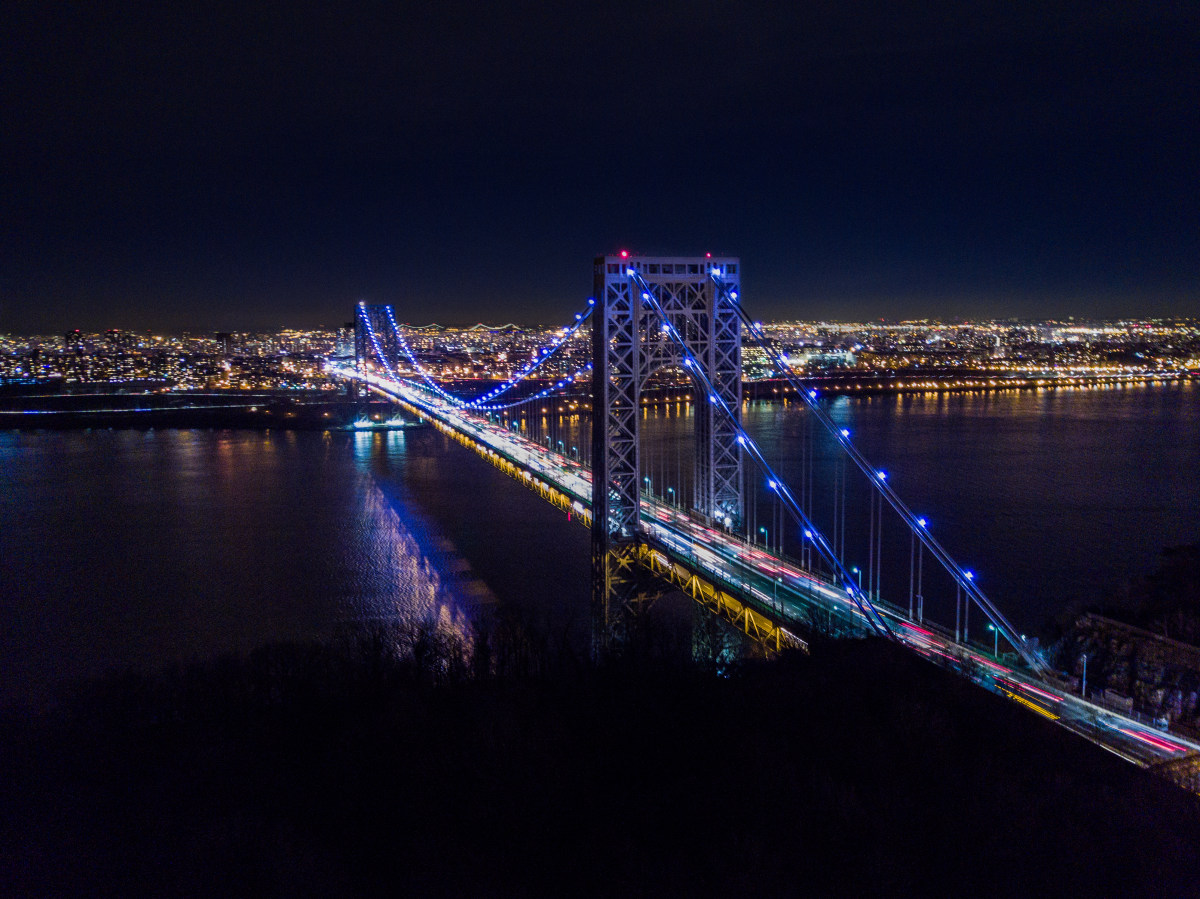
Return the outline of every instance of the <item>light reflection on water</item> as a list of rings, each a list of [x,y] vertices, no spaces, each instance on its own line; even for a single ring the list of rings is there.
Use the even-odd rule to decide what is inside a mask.
[[[371,467],[381,453],[404,461],[403,434],[396,432],[367,435],[239,431],[98,431],[0,432],[0,698],[44,697],[54,681],[99,673],[111,667],[150,668],[278,641],[318,639],[357,623],[383,621],[427,628],[469,647],[470,631],[461,562],[388,480],[377,477]]]
[[[371,474],[371,461],[379,454],[394,459],[403,457],[405,433],[401,431],[353,434],[355,458],[359,474],[357,489],[362,506],[348,524],[345,536],[358,551],[351,557],[350,573],[357,573],[357,586],[347,598],[347,604],[357,610],[355,621],[399,624],[406,627],[430,627],[440,638],[454,642],[469,653],[473,638],[473,628],[462,597],[449,573],[464,566],[451,545],[444,537],[435,537],[413,509],[407,509],[407,520],[401,516],[402,505],[386,495],[381,482]]]

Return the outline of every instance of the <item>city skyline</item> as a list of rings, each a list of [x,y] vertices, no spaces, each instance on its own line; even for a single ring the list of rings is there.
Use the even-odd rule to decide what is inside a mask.
[[[1154,326],[1185,330],[1189,335],[1200,327],[1200,317],[1192,315],[1126,315],[1104,316],[1063,315],[1046,317],[1026,316],[993,317],[989,316],[933,316],[900,318],[792,317],[759,318],[759,323],[768,326],[829,326],[847,329],[940,328],[974,328],[984,326],[1059,326],[1064,328],[1112,330],[1117,329],[1137,330]],[[0,331],[0,337],[15,341],[30,340],[65,341],[73,335],[85,338],[102,339],[119,336],[135,339],[158,339],[181,338],[207,340],[231,335],[248,337],[329,334],[352,330],[352,322],[342,322],[304,326],[285,324],[255,327],[244,326],[219,329],[207,327],[145,328],[110,326],[88,328],[72,327],[50,327],[35,331]],[[402,329],[415,332],[434,331],[460,332],[478,330],[494,333],[506,331],[543,331],[559,329],[559,325],[543,321],[464,320],[397,321]]]
[[[762,5],[700,11],[689,5],[607,7],[586,18],[534,6],[380,11],[351,21],[330,13],[246,9],[202,19],[176,9],[103,11],[26,6],[8,14],[4,100],[10,124],[2,149],[8,187],[0,201],[0,331],[25,333],[62,327],[219,330],[336,325],[355,301],[392,303],[406,321],[552,321],[590,291],[588,262],[597,252],[734,252],[745,260],[745,290],[761,318],[1092,317],[1194,316],[1200,276],[1200,243],[1191,206],[1200,164],[1200,78],[1194,16],[1181,6],[1040,6],[880,4],[851,11],[820,2],[786,14]]]

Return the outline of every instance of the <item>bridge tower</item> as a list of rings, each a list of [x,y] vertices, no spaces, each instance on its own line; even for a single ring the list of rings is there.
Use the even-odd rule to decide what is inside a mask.
[[[354,336],[355,358],[355,370],[361,373],[364,369],[367,361],[377,357],[375,346],[377,345],[387,363],[395,367],[398,363],[400,351],[395,333],[390,324],[388,305],[359,303],[356,309]]]
[[[666,366],[683,366],[686,351],[728,407],[741,416],[741,341],[739,315],[734,307],[740,278],[738,257],[631,256],[624,253],[597,257],[594,264],[593,363],[592,491],[593,645],[597,654],[625,641],[631,624],[652,598],[639,574],[636,559],[640,530],[639,428],[642,390],[653,373]],[[717,527],[740,527],[743,512],[742,467],[736,424],[723,414],[693,375],[696,447],[693,510]],[[687,350],[665,332],[666,323],[675,329]],[[716,271],[727,289],[719,292],[711,277]]]

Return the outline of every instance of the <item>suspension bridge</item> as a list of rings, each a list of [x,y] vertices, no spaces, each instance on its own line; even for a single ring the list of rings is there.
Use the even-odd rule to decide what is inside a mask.
[[[1200,744],[1084,700],[1051,669],[930,531],[927,521],[910,510],[881,470],[859,451],[850,432],[832,420],[819,392],[801,378],[741,304],[739,260],[735,257],[648,257],[623,252],[594,259],[592,298],[503,381],[483,389],[438,377],[421,359],[389,305],[358,305],[354,363],[330,364],[331,372],[386,398],[492,463],[592,531],[592,648],[597,655],[621,650],[655,598],[674,588],[769,649],[806,648],[812,638],[882,637],[1127,759],[1200,789]],[[787,381],[805,419],[799,442],[799,478],[790,483],[742,423],[742,338]],[[691,452],[665,441],[650,449],[641,434],[648,399],[655,391],[690,395]]]

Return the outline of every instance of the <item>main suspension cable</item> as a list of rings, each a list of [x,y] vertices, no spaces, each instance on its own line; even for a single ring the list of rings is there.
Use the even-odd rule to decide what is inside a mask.
[[[789,511],[795,522],[803,528],[805,537],[813,542],[830,565],[841,577],[844,589],[875,631],[896,638],[890,627],[867,597],[863,596],[854,579],[832,551],[820,530],[809,520],[786,484],[774,471],[755,442],[745,430],[738,417],[721,397],[678,333],[647,283],[634,269],[630,268],[625,272],[640,288],[642,300],[650,304],[662,319],[664,332],[683,349],[685,367],[704,386],[709,401],[727,416],[736,429],[738,443],[752,456],[769,479],[769,485]]]
[[[498,408],[510,408],[523,400],[519,400],[506,406],[491,407],[487,405],[489,401],[514,388],[545,363],[556,355],[578,331],[590,316],[594,308],[594,298],[589,298],[587,307],[583,312],[575,314],[575,319],[566,332],[547,345],[536,349],[530,362],[502,385],[482,396],[468,400],[445,390],[425,367],[419,362],[395,320],[392,307],[386,307],[388,318],[400,346],[416,372],[425,382],[427,386],[444,399],[459,407],[484,411],[493,411]]]
[[[737,291],[729,289],[715,271],[711,277],[718,290],[725,295],[752,336],[822,424],[829,432],[877,491],[901,517],[912,532],[943,566],[955,581],[978,605],[1035,672],[1043,674],[1048,671],[1046,664],[1026,647],[1024,639],[961,567],[928,530],[923,521],[912,512],[878,470],[874,468],[850,440],[848,431],[839,427],[818,403],[816,390],[800,382],[789,362],[767,340],[760,326],[751,319],[739,303]]]

